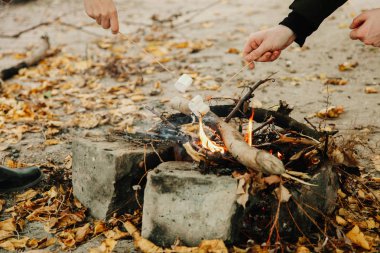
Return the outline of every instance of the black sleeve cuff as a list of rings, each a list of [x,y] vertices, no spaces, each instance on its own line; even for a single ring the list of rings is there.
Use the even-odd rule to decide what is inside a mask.
[[[301,46],[303,45],[307,37],[311,35],[314,31],[318,29],[318,26],[316,26],[311,23],[305,18],[294,11],[293,11],[289,13],[289,15],[279,24],[285,26],[289,28],[295,33],[296,37],[295,42]]]

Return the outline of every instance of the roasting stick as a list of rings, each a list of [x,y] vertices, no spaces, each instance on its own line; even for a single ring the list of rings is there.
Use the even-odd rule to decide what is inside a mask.
[[[230,78],[221,85],[224,86],[228,84],[235,78],[239,75],[245,70],[247,69],[250,64],[254,62],[255,61],[246,63],[246,65],[245,65],[237,72]]]

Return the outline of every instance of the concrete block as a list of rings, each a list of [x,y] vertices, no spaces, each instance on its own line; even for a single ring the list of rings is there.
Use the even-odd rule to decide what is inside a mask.
[[[162,246],[169,247],[178,238],[185,244],[189,246],[195,246],[205,239],[221,239],[227,241],[232,241],[236,238],[242,214],[242,207],[237,204],[237,181],[229,176],[205,175],[194,169],[192,163],[184,162],[167,162],[161,164],[155,169],[148,173],[147,184],[145,189],[142,228],[142,236],[149,239],[155,243]]]
[[[137,146],[133,144],[122,141],[113,142],[101,141],[100,142],[84,139],[74,140],[72,148],[73,156],[73,168],[72,177],[74,194],[85,206],[89,208],[90,212],[95,218],[102,219],[110,217],[114,213],[131,212],[137,208],[136,194],[132,187],[138,183],[145,173],[144,158],[144,153],[146,153],[146,165],[147,169],[154,169],[160,162],[159,158],[153,150],[148,148],[145,151],[143,146]],[[167,158],[170,152],[168,148],[158,150],[162,157]],[[139,198],[143,198],[143,190],[138,193]]]

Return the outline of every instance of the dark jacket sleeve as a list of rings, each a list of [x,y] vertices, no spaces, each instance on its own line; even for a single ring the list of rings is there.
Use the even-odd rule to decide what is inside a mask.
[[[289,14],[280,24],[286,26],[292,30],[296,35],[296,42],[301,46],[303,45],[307,37],[317,30],[320,24],[331,14],[348,0],[295,0],[290,6],[291,11]]]

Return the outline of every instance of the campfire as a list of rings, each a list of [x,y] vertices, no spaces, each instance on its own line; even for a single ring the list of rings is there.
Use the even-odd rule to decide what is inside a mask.
[[[147,107],[151,112],[160,117],[162,121],[146,133],[123,134],[123,138],[139,143],[153,143],[157,146],[162,145],[169,145],[174,147],[176,161],[192,161],[199,163],[199,167],[202,173],[215,173],[221,175],[231,175],[239,180],[240,204],[245,207],[245,213],[241,221],[240,239],[268,238],[268,242],[282,238],[293,239],[301,233],[315,231],[318,220],[322,219],[320,213],[328,214],[333,211],[338,185],[336,174],[332,169],[328,156],[332,133],[320,132],[305,124],[298,122],[289,116],[292,110],[283,100],[276,111],[250,106],[250,101],[254,96],[254,92],[260,85],[273,80],[269,77],[254,84],[242,98],[232,105],[217,105],[211,106],[196,97],[191,101],[183,98],[175,97],[170,103],[171,108],[180,112],[166,116],[152,108]],[[309,215],[298,207],[302,201],[316,208],[318,212]],[[286,212],[280,208],[281,203],[287,207]],[[331,185],[326,185],[325,179]],[[275,224],[281,222],[280,226]]]

